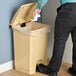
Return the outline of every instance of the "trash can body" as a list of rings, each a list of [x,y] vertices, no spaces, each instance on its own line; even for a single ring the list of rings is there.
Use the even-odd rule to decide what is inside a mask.
[[[14,52],[15,56],[14,54],[15,58],[15,69],[23,72],[29,74],[34,74],[36,71],[36,65],[40,63],[47,64],[47,53],[48,49],[47,51],[48,43],[48,33],[46,32],[42,33],[44,32],[40,33],[42,32],[38,33],[35,33],[41,30],[38,29],[43,29],[41,26],[41,25],[45,26],[43,24],[39,23],[34,22],[30,22],[30,23],[33,27],[29,27],[29,28],[33,28],[35,29],[31,31],[37,31],[32,33],[34,34],[31,35],[31,33],[26,34],[28,33],[23,33],[23,32],[19,30],[17,26],[13,29],[13,35],[14,39],[13,37],[14,41]],[[39,28],[39,24],[41,24],[40,27]],[[34,28],[34,23],[35,23],[35,27]],[[30,25],[28,24],[27,24],[28,26]],[[23,30],[25,30],[24,27]],[[22,31],[22,28],[21,29]]]

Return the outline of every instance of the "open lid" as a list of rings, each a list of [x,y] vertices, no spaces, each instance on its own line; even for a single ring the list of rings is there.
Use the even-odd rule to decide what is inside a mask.
[[[33,2],[35,3],[30,3],[20,6],[20,7],[15,14],[12,19],[10,25],[13,27],[22,23],[28,22],[31,21],[32,17],[33,19],[33,12],[36,8],[37,6],[37,2]]]

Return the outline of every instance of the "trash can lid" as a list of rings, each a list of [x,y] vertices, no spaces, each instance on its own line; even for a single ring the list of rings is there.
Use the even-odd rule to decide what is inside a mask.
[[[38,3],[36,2],[32,3],[30,3],[20,6],[20,7],[15,14],[12,19],[10,25],[13,27],[22,23],[25,23],[31,21],[31,20],[33,17],[33,12],[36,8]]]

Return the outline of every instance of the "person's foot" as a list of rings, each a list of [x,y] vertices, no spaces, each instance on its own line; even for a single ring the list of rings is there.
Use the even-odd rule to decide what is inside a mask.
[[[50,74],[50,70],[47,65],[39,64],[36,66],[36,72],[38,72],[49,75]]]
[[[76,76],[76,72],[71,66],[68,70],[68,71],[71,75]]]
[[[45,74],[49,76],[57,76],[57,73],[49,69],[50,68],[46,65],[40,64],[38,64],[36,68],[36,72],[39,72]]]

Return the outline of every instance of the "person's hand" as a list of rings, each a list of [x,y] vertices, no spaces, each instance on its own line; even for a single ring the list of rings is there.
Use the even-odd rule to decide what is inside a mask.
[[[37,9],[35,9],[33,13],[33,17],[34,16],[32,20],[33,21],[38,21],[38,18],[42,16],[40,16],[41,10]]]
[[[34,17],[36,14],[40,14],[41,12],[41,10],[37,9],[35,9],[33,13]]]

